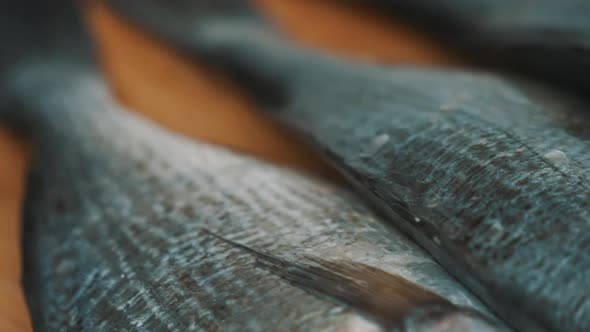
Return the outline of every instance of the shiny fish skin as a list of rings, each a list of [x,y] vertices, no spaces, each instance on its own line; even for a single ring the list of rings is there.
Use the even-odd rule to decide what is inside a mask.
[[[509,77],[476,72],[440,71],[353,64],[313,53],[283,39],[260,21],[238,12],[207,16],[201,11],[191,18],[186,10],[171,21],[177,9],[174,2],[142,1],[142,6],[133,5],[133,1],[109,0],[114,7],[143,25],[230,73],[247,89],[251,90],[269,112],[298,130],[312,142],[398,226],[410,235],[509,323],[523,331],[586,331],[590,323],[590,155],[590,115],[584,102],[539,86]]]
[[[36,331],[176,331],[203,330],[246,331],[279,330],[376,331],[385,329],[411,331],[499,331],[504,329],[471,309],[486,312],[482,305],[410,240],[378,220],[348,192],[328,183],[240,155],[165,132],[145,120],[121,110],[110,97],[98,75],[86,66],[68,65],[57,62],[23,68],[11,81],[14,111],[10,119],[31,134],[36,148],[29,177],[25,211],[25,285]],[[383,304],[397,309],[384,316],[373,303]],[[402,298],[378,296],[392,286],[390,293]],[[30,91],[36,91],[38,98],[28,98]],[[466,309],[453,306],[442,297]],[[384,286],[375,290],[373,283]]]

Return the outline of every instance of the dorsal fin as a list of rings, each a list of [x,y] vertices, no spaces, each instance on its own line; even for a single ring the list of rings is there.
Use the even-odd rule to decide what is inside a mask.
[[[467,319],[477,321],[486,326],[496,325],[479,314],[469,309],[458,307],[436,294],[400,276],[394,275],[377,268],[365,264],[342,260],[332,261],[317,257],[303,256],[298,262],[290,258],[281,257],[238,243],[213,233],[205,231],[223,241],[248,252],[256,257],[256,265],[323,299],[347,306],[387,328],[404,326],[408,319],[414,320],[413,316],[419,316],[424,319],[441,321],[455,314],[465,315]]]

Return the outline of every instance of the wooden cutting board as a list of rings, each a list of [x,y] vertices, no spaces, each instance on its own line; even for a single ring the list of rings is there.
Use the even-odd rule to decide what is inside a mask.
[[[98,2],[93,2],[85,14],[100,48],[100,54],[107,78],[116,94],[124,104],[134,111],[139,112],[168,128],[192,137],[224,145],[275,162],[334,179],[339,179],[329,166],[320,161],[316,153],[285,128],[256,112],[254,105],[241,91],[215,72],[193,63],[185,56],[176,52],[117,17]],[[374,61],[435,66],[447,66],[461,63],[457,57],[404,24],[373,12],[332,0],[254,0],[255,4],[279,27],[295,40],[326,52],[335,52],[356,61]],[[0,327],[7,332],[32,330],[20,284],[21,265],[19,225],[27,151],[27,145],[5,129],[0,128]]]

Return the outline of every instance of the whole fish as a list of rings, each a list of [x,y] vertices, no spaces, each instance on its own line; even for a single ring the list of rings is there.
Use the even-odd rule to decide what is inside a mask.
[[[512,325],[525,331],[586,331],[590,324],[590,112],[582,101],[515,78],[486,73],[398,68],[351,63],[301,48],[278,35],[242,1],[151,1],[109,0],[114,8],[181,47],[226,71],[258,98],[263,108],[300,132],[312,142],[396,224],[431,253],[435,258]]]
[[[25,288],[36,331],[311,331],[505,331],[505,327],[489,315],[486,309],[422,250],[397,231],[384,225],[346,189],[213,146],[191,141],[164,131],[151,123],[122,110],[111,97],[89,53],[72,51],[87,42],[78,35],[46,48],[35,60],[18,59],[20,63],[2,77],[3,94],[11,99],[0,108],[2,117],[30,136],[35,147],[28,183],[24,214]],[[65,25],[67,31],[81,30],[79,23]],[[48,8],[43,17],[52,17],[57,9]],[[23,1],[24,15],[33,2]],[[58,19],[55,26],[73,21]],[[47,29],[58,29],[50,25],[39,24]]]
[[[415,21],[419,25],[481,60],[483,59],[492,64],[501,64],[509,69],[527,73],[559,83],[570,89],[575,89],[586,95],[590,92],[590,2],[583,0],[537,0],[531,1],[497,0],[359,0],[354,1],[387,8],[392,14]]]

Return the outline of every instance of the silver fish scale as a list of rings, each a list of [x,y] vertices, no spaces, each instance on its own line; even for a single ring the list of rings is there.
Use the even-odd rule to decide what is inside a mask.
[[[68,70],[77,73],[81,68],[59,68],[60,77],[47,98],[31,102],[43,107],[43,112],[31,113],[37,129],[34,133],[40,146],[30,178],[26,209],[26,237],[33,245],[26,247],[27,290],[36,327],[40,331],[71,330],[179,331],[194,330],[352,330],[356,328],[379,330],[378,326],[349,308],[313,295],[258,267],[252,254],[221,240],[220,236],[259,250],[270,250],[278,256],[296,259],[309,256],[363,263],[406,278],[458,304],[484,311],[482,305],[420,249],[395,230],[385,226],[347,192],[333,185],[221,149],[163,132],[150,123],[120,110],[107,96],[102,85],[84,72],[69,81]]]
[[[473,265],[482,280],[491,282],[510,291],[510,296],[526,301],[525,306],[534,307],[533,303],[553,303],[562,309],[549,312],[553,321],[574,322],[581,327],[589,320],[590,294],[579,289],[590,279],[590,257],[586,248],[590,242],[586,229],[590,224],[589,167],[587,154],[590,144],[587,130],[563,131],[575,122],[557,116],[555,111],[572,112],[566,108],[539,109],[529,105],[525,111],[506,106],[505,111],[515,115],[502,115],[497,111],[484,115],[472,113],[473,108],[468,101],[453,112],[420,121],[420,109],[414,109],[413,101],[409,98],[395,101],[395,109],[374,110],[370,113],[351,108],[340,109],[338,115],[321,121],[313,115],[318,109],[301,107],[291,114],[287,110],[283,117],[299,124],[303,131],[310,134],[333,154],[344,159],[343,166],[363,173],[361,177],[374,180],[375,184],[366,184],[380,193],[395,192],[414,214],[431,221],[447,236],[446,242],[449,247],[455,245],[453,255],[478,263]],[[370,145],[369,139],[383,133],[395,137],[388,146],[368,159],[353,148]],[[551,146],[559,147],[560,155],[571,156],[572,160],[568,165],[560,160],[556,163],[547,153]],[[403,81],[406,87],[419,82],[419,72]],[[367,141],[363,143],[357,124],[363,122]],[[502,99],[488,100],[481,98],[480,103],[498,105]],[[483,85],[476,91],[486,91],[487,80],[472,82]],[[431,201],[438,201],[436,209],[423,209]],[[313,98],[313,86],[300,99]],[[509,127],[501,122],[501,118],[515,121]],[[387,122],[394,110],[396,122]],[[339,93],[323,99],[338,100]],[[415,128],[413,133],[404,132],[405,127]],[[539,317],[547,318],[546,313],[534,312]],[[440,245],[441,238],[432,238],[434,243]],[[436,76],[428,75],[430,86]],[[547,188],[558,188],[559,195]],[[549,284],[560,287],[557,293]],[[349,135],[333,135],[333,133],[354,133]],[[334,109],[327,104],[321,109]],[[444,91],[460,89],[453,86]],[[562,299],[568,293],[568,302]]]
[[[510,323],[525,330],[560,330],[585,331],[590,324],[590,256],[588,249],[590,236],[586,230],[590,227],[590,118],[583,100],[514,77],[456,71],[416,69],[394,69],[384,66],[360,65],[320,55],[298,46],[256,22],[229,16],[191,20],[199,28],[179,44],[240,75],[236,81],[251,89],[252,80],[261,81],[253,95],[274,116],[294,128],[311,141],[399,226],[407,232]],[[156,15],[150,19],[134,17],[132,7],[125,12],[145,26],[167,36],[167,31],[151,26],[153,22],[167,24]]]
[[[229,299],[235,299],[235,307],[240,307],[240,299],[256,298],[264,302],[265,298],[264,294],[273,294],[274,283],[265,279],[278,279],[250,268],[240,271],[240,265],[233,265],[231,260],[227,260],[228,250],[227,245],[222,243],[211,247],[218,240],[196,234],[191,249],[182,256],[189,257],[182,265],[172,264],[165,266],[158,265],[157,256],[150,255],[150,250],[154,245],[165,248],[168,235],[164,233],[154,238],[152,232],[130,233],[119,230],[109,230],[99,224],[101,229],[88,229],[86,233],[101,233],[109,236],[104,242],[105,248],[98,248],[101,254],[107,262],[117,262],[120,268],[107,277],[113,281],[110,288],[102,290],[104,295],[96,294],[97,289],[85,292],[86,298],[65,299],[61,302],[72,302],[83,308],[93,298],[103,298],[92,309],[115,310],[120,314],[108,319],[125,318],[126,324],[142,329],[157,330],[182,330],[188,326],[180,323],[189,318],[196,319],[202,329],[214,328],[222,324],[226,318],[220,307]],[[309,309],[321,316],[326,304],[319,301],[309,302],[304,299],[309,296],[305,293],[289,287],[294,293],[290,292],[288,299],[309,304]],[[99,189],[105,193],[105,197],[117,197],[117,193],[121,191],[120,184],[113,182]],[[56,254],[56,263],[60,261],[62,256],[70,256],[81,248],[76,241],[69,246],[62,246],[64,252]],[[103,214],[100,218],[104,221],[109,219],[122,220],[126,218],[125,214],[116,214],[112,216]],[[158,290],[156,294],[168,296],[162,297],[152,295],[159,285],[166,285],[166,291]],[[167,309],[163,312],[149,309],[169,307],[179,311],[175,314]],[[89,197],[95,209],[105,203]],[[252,258],[242,252],[242,256],[250,261],[246,266],[253,266]],[[260,283],[260,287],[252,289],[250,279]],[[54,289],[55,294],[66,294],[63,289]],[[97,170],[97,176],[105,176],[104,171]],[[87,312],[91,317],[101,312]],[[286,307],[273,309],[287,312]],[[69,311],[58,316],[72,315]],[[85,190],[81,187],[80,194],[84,195]],[[202,246],[213,249],[203,251]],[[75,261],[84,260],[77,255]],[[147,284],[143,282],[128,282],[150,280]],[[57,304],[57,308],[63,308],[64,304]],[[290,301],[284,301],[286,306],[291,305]],[[144,275],[148,272],[152,273],[149,278]],[[195,289],[196,293],[190,294],[189,290]],[[176,297],[186,302],[177,302]],[[214,275],[225,270],[225,274]],[[257,306],[261,313],[269,312],[262,310]],[[74,280],[79,275],[71,275]],[[104,286],[104,281],[96,284]],[[123,250],[122,243],[127,243]],[[264,289],[265,284],[271,288]],[[314,308],[313,303],[320,304]],[[281,303],[273,303],[276,307]]]

